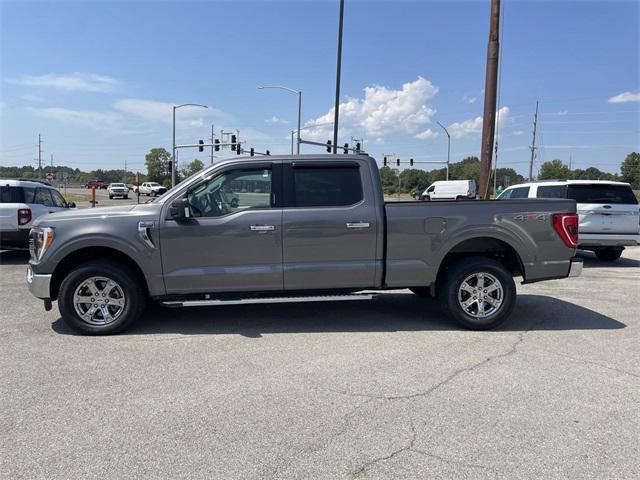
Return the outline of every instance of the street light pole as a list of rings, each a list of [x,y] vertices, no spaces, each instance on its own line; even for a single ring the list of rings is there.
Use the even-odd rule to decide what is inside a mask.
[[[344,9],[344,0],[340,0],[338,36],[337,54],[336,75],[335,101],[334,112],[333,151],[336,155],[337,153],[339,118],[340,85],[341,79],[342,48],[343,27]]]
[[[258,89],[279,89],[288,91],[297,95],[298,101],[297,124],[297,154],[300,154],[300,149],[301,139],[300,135],[301,125],[301,109],[302,95],[302,91],[291,88],[285,86],[275,85],[269,85],[265,86],[258,86]],[[293,148],[292,153],[293,155]]]
[[[188,104],[173,105],[172,131],[172,163],[171,183],[172,189],[175,185],[177,164],[176,157],[176,110],[183,107],[188,106],[193,106],[208,109],[208,106],[199,104],[187,103]]]
[[[440,122],[436,122],[444,131],[448,138],[447,160],[446,169],[446,179],[448,182],[449,178],[449,173],[450,157],[450,153],[451,139],[450,135],[448,131]]]

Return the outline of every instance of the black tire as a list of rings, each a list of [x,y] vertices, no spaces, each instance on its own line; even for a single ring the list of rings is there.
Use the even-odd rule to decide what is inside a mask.
[[[58,299],[59,310],[64,322],[77,332],[88,335],[103,335],[120,333],[125,330],[140,317],[146,305],[147,295],[137,275],[127,267],[119,263],[101,260],[84,263],[75,268],[63,281],[60,287]],[[125,303],[120,314],[112,322],[100,325],[93,324],[86,321],[78,314],[74,305],[74,297],[76,290],[81,284],[91,277],[105,277],[117,283],[124,293]]]
[[[494,328],[503,323],[510,315],[515,305],[516,293],[516,287],[510,272],[500,263],[490,258],[478,256],[462,258],[452,264],[444,274],[441,282],[437,289],[439,301],[444,312],[464,327],[475,330],[486,330]],[[475,274],[483,274],[483,286],[486,279],[485,274],[496,279],[499,283],[501,288],[500,298],[501,302],[495,311],[482,318],[477,317],[465,310],[459,300],[459,291],[464,280]],[[471,293],[460,292],[460,295],[469,295],[465,300],[471,300]],[[498,295],[496,291],[495,298],[493,293],[485,294],[496,300]],[[476,314],[479,314],[480,305],[476,303]],[[483,309],[489,303],[483,301]],[[473,309],[474,300],[468,308]],[[490,287],[492,283],[486,286]]]
[[[604,261],[613,261],[618,260],[622,253],[623,248],[607,248],[605,249],[599,249],[594,252],[599,260]]]
[[[130,197],[127,195],[126,195],[122,198],[127,199]]]
[[[109,195],[109,199],[113,199],[113,196]]]
[[[410,287],[409,290],[419,297],[427,298],[431,298],[432,296],[430,292],[430,288],[428,287]]]

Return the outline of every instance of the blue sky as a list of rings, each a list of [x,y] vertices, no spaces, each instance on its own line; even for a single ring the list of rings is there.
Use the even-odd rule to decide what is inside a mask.
[[[37,133],[42,133],[45,160],[87,169],[127,167],[144,171],[144,154],[153,146],[171,147],[171,104],[194,102],[209,105],[209,110],[182,109],[178,123],[178,143],[191,143],[210,136],[212,122],[216,131],[238,129],[247,147],[288,154],[290,129],[295,128],[296,96],[283,91],[256,89],[261,84],[279,84],[303,90],[303,123],[308,126],[332,120],[338,1],[288,2],[263,1],[135,2],[1,2],[1,123],[0,165],[37,164]],[[639,1],[566,2],[504,0],[500,108],[499,166],[510,166],[522,173],[527,171],[535,100],[540,100],[538,165],[553,158],[572,159],[573,168],[592,166],[614,172],[629,151],[640,150]],[[419,160],[446,159],[446,138],[436,121],[445,125],[452,135],[452,162],[479,152],[488,23],[489,1],[346,1],[345,16],[340,144],[352,137],[364,138],[365,149],[379,159],[383,153]],[[331,136],[331,127],[320,126],[305,130],[304,137],[325,142]],[[208,154],[184,150],[179,158],[180,163],[197,157],[208,162]],[[323,152],[319,147],[305,146],[304,153]]]

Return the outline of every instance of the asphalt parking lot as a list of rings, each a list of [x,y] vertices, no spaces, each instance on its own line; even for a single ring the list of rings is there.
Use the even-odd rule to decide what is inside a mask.
[[[435,302],[422,300],[405,290],[384,293],[373,301],[312,304],[256,305],[174,310],[152,307],[129,333],[118,336],[95,338],[74,335],[59,318],[57,307],[46,313],[39,301],[29,295],[24,280],[26,256],[15,252],[0,252],[0,376],[3,384],[0,393],[0,477],[9,479],[138,478],[287,478],[572,479],[639,478],[640,386],[639,342],[640,248],[626,249],[620,262],[600,263],[587,253],[582,277],[518,286],[520,296],[512,319],[496,332],[463,331],[442,316]]]

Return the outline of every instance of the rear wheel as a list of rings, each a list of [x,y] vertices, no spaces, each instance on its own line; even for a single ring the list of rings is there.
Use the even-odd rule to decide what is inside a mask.
[[[146,303],[146,294],[141,286],[136,274],[124,265],[105,261],[98,261],[82,264],[70,273],[62,282],[58,300],[60,312],[63,320],[72,328],[80,333],[94,335],[119,333],[127,328],[141,315]]]
[[[594,252],[599,260],[604,261],[614,261],[618,259],[622,254],[623,248],[615,247],[617,248],[609,248],[598,250]]]
[[[516,288],[510,272],[500,263],[490,258],[482,257],[467,257],[456,262],[448,269],[438,290],[438,295],[443,311],[465,327],[476,330],[485,330],[497,327],[506,320],[515,306]]]

